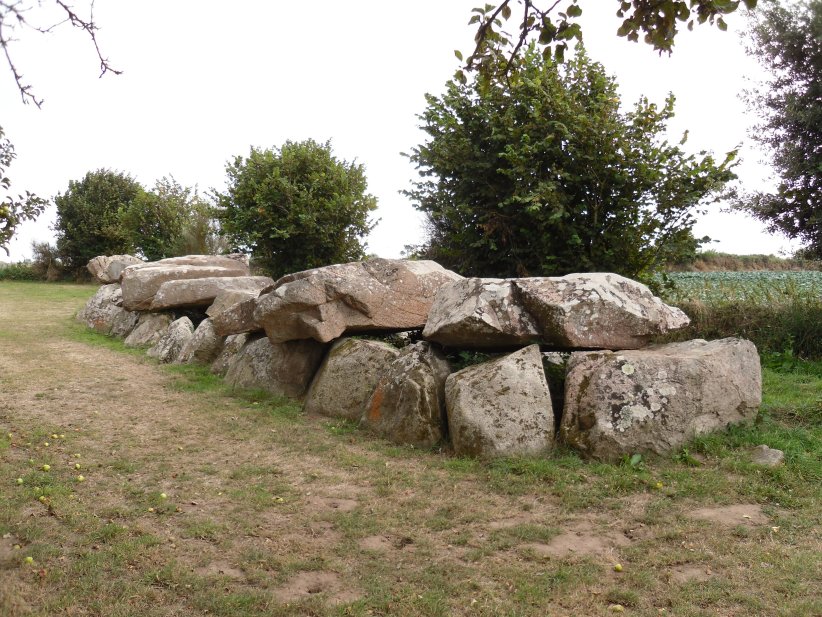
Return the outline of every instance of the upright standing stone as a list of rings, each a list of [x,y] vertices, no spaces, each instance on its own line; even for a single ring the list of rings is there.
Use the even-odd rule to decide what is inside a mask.
[[[127,337],[124,342],[127,347],[136,347],[149,346],[155,344],[163,335],[167,330],[173,318],[168,314],[162,313],[142,313],[139,318],[137,325]]]
[[[263,389],[277,395],[293,398],[299,398],[303,396],[322,359],[325,346],[313,340],[291,341],[284,343],[274,344],[264,337],[248,341],[239,353],[233,359],[226,375],[226,381],[234,387]]]
[[[335,342],[327,354],[310,387],[304,405],[304,410],[308,413],[313,413],[357,421],[361,418],[364,407],[390,362],[400,354],[399,350],[383,342],[351,338],[344,338]]]
[[[493,361],[471,366],[449,376],[446,382],[446,403],[450,436],[456,454],[480,457],[535,455],[544,454],[553,447],[555,424],[551,396],[542,365],[542,357],[538,345],[532,345],[521,350]]]
[[[223,347],[224,338],[217,335],[214,330],[212,320],[207,318],[200,323],[195,330],[190,340],[185,344],[176,360],[177,363],[211,364],[219,355]]]
[[[448,361],[442,353],[427,342],[418,342],[403,349],[400,354],[389,366],[378,383],[367,404],[360,424],[393,442],[423,447],[430,447],[442,441],[446,433],[444,394],[445,381],[450,372]]]
[[[756,348],[750,341],[729,338],[709,342],[697,340],[626,351],[581,352],[573,354],[568,365],[564,414],[561,423],[561,435],[565,442],[587,456],[611,462],[635,453],[667,454],[681,447],[692,438],[733,424],[746,423],[754,419],[761,401],[761,368]]]
[[[183,317],[172,322],[165,333],[161,337],[147,352],[147,356],[155,358],[162,363],[171,363],[175,361],[186,344],[191,340],[194,330],[193,322],[187,317]]]

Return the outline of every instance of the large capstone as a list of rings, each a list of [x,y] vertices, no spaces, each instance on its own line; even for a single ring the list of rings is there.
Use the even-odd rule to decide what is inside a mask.
[[[641,350],[572,353],[568,366],[564,412],[561,423],[561,438],[586,456],[611,461],[636,453],[666,454],[676,450],[696,436],[754,419],[761,401],[761,368],[756,348],[750,341],[730,338],[709,342],[698,340],[651,347]]]
[[[312,338],[321,342],[329,342],[348,332],[382,331],[389,330],[399,331],[420,328],[425,324],[433,298],[442,285],[462,278],[432,261],[372,259],[364,261],[318,268],[286,276],[278,280],[272,290],[258,298],[254,316],[272,342]]]
[[[455,453],[483,458],[504,456],[541,455],[551,449],[554,442],[555,422],[551,396],[542,365],[542,357],[538,345],[532,345],[507,356],[468,367],[449,376],[446,382],[446,402],[449,432]]]
[[[137,257],[130,255],[112,255],[110,256],[98,256],[91,259],[87,265],[87,269],[97,281],[103,284],[109,284],[119,282],[123,270],[130,265],[141,264],[146,263]]]
[[[234,357],[228,369],[225,379],[232,387],[262,389],[277,395],[295,398],[299,398],[303,396],[321,361],[325,350],[325,345],[312,340],[292,341],[274,344],[266,337],[249,340]]]
[[[377,384],[366,406],[360,424],[393,442],[421,447],[431,447],[442,441],[447,431],[444,400],[445,381],[450,372],[450,366],[443,353],[426,342],[418,342],[403,349],[398,357],[390,363]]]
[[[174,308],[209,307],[220,294],[227,292],[243,292],[256,295],[263,289],[273,284],[273,279],[263,276],[246,276],[226,277],[210,277],[167,281],[161,284],[154,297],[151,304],[151,311],[157,311]]]
[[[540,331],[534,320],[519,302],[519,292],[513,280],[468,278],[443,286],[438,293],[430,312],[423,334],[424,338],[457,348],[496,348],[526,345],[540,338]]]
[[[552,277],[505,279],[471,279],[452,283],[442,287],[436,298],[424,331],[425,338],[449,347],[466,348],[503,348],[535,342],[559,348],[635,349],[646,346],[654,336],[685,327],[690,321],[681,310],[667,305],[654,295],[645,285],[615,274],[605,273],[591,273]]]
[[[249,275],[248,265],[241,260],[226,256],[194,255],[190,256],[166,259],[128,267],[122,272],[121,283],[123,294],[123,306],[129,310],[150,310],[155,296],[164,282],[206,278],[245,277]]]
[[[305,412],[359,421],[366,403],[374,390],[379,379],[391,361],[399,355],[400,351],[389,344],[377,341],[349,338],[343,338],[333,344],[316,375],[306,396],[304,407]]]

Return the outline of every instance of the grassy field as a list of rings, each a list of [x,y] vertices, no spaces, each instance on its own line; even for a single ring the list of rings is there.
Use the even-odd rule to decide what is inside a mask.
[[[143,617],[177,615],[270,616],[290,615],[509,616],[581,615],[772,616],[817,616],[822,608],[822,363],[795,361],[777,369],[765,368],[764,404],[756,425],[702,438],[672,456],[610,465],[586,462],[561,448],[551,458],[479,461],[391,445],[342,422],[304,416],[297,405],[256,392],[234,391],[196,367],[161,367],[114,341],[85,331],[70,318],[92,292],[92,287],[0,282],[0,615]],[[786,451],[786,464],[772,470],[750,464],[749,448],[763,443]]]

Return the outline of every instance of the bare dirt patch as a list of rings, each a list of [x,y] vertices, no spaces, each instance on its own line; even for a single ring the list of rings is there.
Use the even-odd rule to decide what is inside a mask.
[[[591,556],[612,561],[617,557],[619,548],[630,545],[630,540],[623,534],[617,531],[599,529],[587,522],[581,522],[572,526],[569,530],[562,533],[546,543],[528,543],[523,546],[532,550],[538,555],[547,557],[564,558],[571,556]]]
[[[741,525],[746,525],[751,526],[768,524],[769,520],[758,504],[734,504],[734,505],[699,508],[686,513],[692,518],[703,520],[731,527]]]
[[[672,567],[668,572],[668,576],[671,581],[680,584],[691,582],[704,582],[714,578],[715,575],[711,569],[705,566],[686,564]]]
[[[295,575],[284,585],[274,590],[274,595],[281,603],[288,603],[307,598],[321,595],[329,604],[339,604],[352,602],[358,599],[361,594],[355,590],[345,588],[340,578],[336,573],[328,571],[313,571],[309,572],[301,572]]]

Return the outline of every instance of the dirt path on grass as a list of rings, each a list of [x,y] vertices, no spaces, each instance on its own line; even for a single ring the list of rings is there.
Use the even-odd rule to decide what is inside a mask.
[[[499,483],[475,463],[389,445],[342,424],[303,416],[297,407],[194,387],[191,382],[139,356],[77,340],[66,320],[79,305],[77,298],[43,301],[0,295],[0,425],[13,436],[3,455],[3,498],[0,515],[0,615],[322,615],[471,615],[522,614],[599,614],[613,604],[635,605],[634,614],[656,614],[673,600],[641,597],[612,566],[635,563],[639,572],[668,573],[658,584],[686,598],[689,581],[711,580],[718,568],[709,539],[690,537],[704,523],[683,521],[669,504],[640,485],[589,500],[584,507],[563,497],[561,477],[523,484],[515,472]],[[645,573],[638,579],[649,592],[654,586]],[[33,556],[31,567],[21,567],[21,554]],[[650,550],[669,558],[656,562],[646,556]],[[763,516],[757,507],[742,523]],[[584,485],[587,471],[571,471]],[[751,614],[726,608],[726,615]]]

